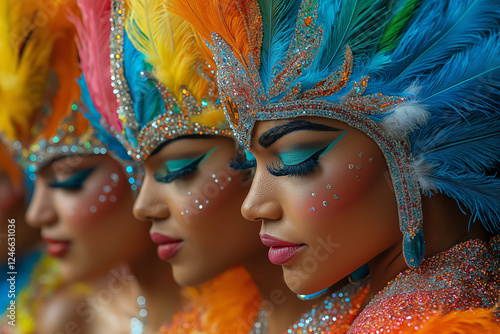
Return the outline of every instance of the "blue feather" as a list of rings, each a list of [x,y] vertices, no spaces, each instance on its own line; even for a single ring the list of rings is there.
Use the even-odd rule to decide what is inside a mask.
[[[456,172],[450,169],[445,165],[441,165],[433,169],[433,174],[429,176],[429,180],[434,183],[439,192],[455,199],[458,203],[463,205],[471,211],[471,222],[479,220],[484,225],[486,229],[492,233],[500,233],[500,178],[497,176],[488,176],[484,174],[469,173],[461,171]]]
[[[140,127],[141,128],[149,122],[155,117],[165,112],[165,107],[160,93],[153,82],[144,77],[144,73],[149,73],[151,70],[151,66],[145,62],[145,58],[143,54],[138,51],[130,40],[127,34],[124,34],[124,66],[125,78],[129,87],[135,114]]]
[[[302,85],[302,91],[307,90],[339,68],[343,64],[346,45],[351,47],[356,62],[364,62],[374,54],[385,27],[391,18],[389,14],[394,1],[390,0],[360,0],[352,1],[330,0],[320,0],[319,4],[317,25],[321,25],[324,31],[322,44],[317,57],[304,76],[299,79]]]
[[[84,116],[90,121],[91,125],[94,130],[94,132],[101,143],[107,147],[109,151],[111,151],[116,154],[116,156],[125,161],[132,161],[131,157],[127,153],[127,152],[120,142],[106,129],[102,126],[101,121],[102,116],[96,109],[91,97],[87,84],[83,75],[78,81],[81,88],[81,97],[80,97],[82,105],[84,106],[83,111]]]
[[[295,29],[297,16],[301,1],[297,0],[259,0],[259,6],[261,11],[263,23],[263,39],[261,53],[261,60],[260,75],[265,89],[267,90],[271,77],[271,71],[274,65],[284,58],[286,54]]]
[[[483,0],[462,0],[436,1],[422,1],[421,7],[410,21],[399,44],[392,54],[392,58],[398,64],[387,72],[388,77],[396,81],[401,81],[432,70],[456,52],[468,47],[472,44],[477,36],[482,34],[486,27],[498,27],[498,19],[500,11],[500,3]]]

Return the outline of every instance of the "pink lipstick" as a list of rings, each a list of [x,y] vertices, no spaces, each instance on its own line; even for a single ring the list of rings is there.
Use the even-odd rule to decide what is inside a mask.
[[[174,239],[159,233],[152,233],[150,236],[154,243],[158,244],[157,253],[159,258],[164,261],[167,261],[171,259],[182,245],[183,241],[182,239]]]
[[[47,243],[47,251],[50,256],[55,257],[62,258],[68,251],[70,247],[71,243],[70,241],[57,240],[43,237],[42,239]]]
[[[262,234],[260,237],[263,244],[270,247],[268,254],[269,260],[274,264],[278,265],[282,265],[286,263],[292,259],[295,255],[305,244],[298,244],[285,241],[278,239],[267,234]]]

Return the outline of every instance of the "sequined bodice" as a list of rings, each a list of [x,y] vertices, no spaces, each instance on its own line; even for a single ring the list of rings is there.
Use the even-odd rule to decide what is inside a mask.
[[[450,249],[427,259],[417,269],[409,269],[401,273],[380,292],[374,298],[354,322],[348,333],[398,333],[404,328],[407,333],[408,328],[412,328],[416,331],[421,328],[429,318],[436,315],[475,308],[496,308],[500,291],[500,258],[499,254],[500,246],[500,236],[493,237],[489,244],[479,240],[472,240],[456,245]]]
[[[285,332],[286,334],[299,333],[322,333],[345,334],[361,310],[361,306],[369,291],[369,286],[366,280],[354,283],[348,284],[342,288],[330,294],[320,302],[314,306],[307,312]]]

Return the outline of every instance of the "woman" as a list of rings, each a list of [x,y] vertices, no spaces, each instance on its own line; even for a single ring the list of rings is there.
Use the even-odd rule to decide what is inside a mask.
[[[238,264],[242,264],[254,279],[263,301],[258,317],[252,325],[256,312],[237,313],[248,304],[255,309],[258,304],[256,295],[248,299],[237,294],[228,297],[212,294],[214,299],[208,298],[208,309],[216,323],[221,324],[217,332],[259,332],[280,333],[304,328],[308,330],[319,324],[320,314],[326,315],[329,307],[332,314],[338,312],[339,321],[329,320],[320,325],[342,328],[349,324],[360,305],[359,296],[367,293],[366,282],[349,285],[338,291],[346,282],[341,282],[338,287],[333,289],[316,309],[310,307],[319,301],[301,301],[283,285],[281,270],[269,264],[265,256],[266,249],[259,242],[257,227],[241,218],[240,207],[247,193],[251,178],[251,171],[234,171],[230,166],[245,160],[242,150],[231,137],[220,106],[214,79],[215,67],[207,63],[189,25],[166,11],[162,1],[132,1],[130,14],[127,18],[126,8],[118,0],[114,11],[111,54],[115,92],[121,103],[117,117],[113,112],[110,125],[120,121],[116,133],[126,137],[124,144],[130,155],[144,164],[146,174],[143,186],[134,207],[137,218],[153,221],[152,239],[159,244],[158,256],[172,264],[174,278],[181,285],[193,285],[202,283]],[[240,291],[253,291],[250,282],[242,280]],[[164,103],[157,100],[160,93],[150,90],[158,86]],[[121,22],[127,22],[125,34]],[[207,321],[208,326],[214,328],[212,321]],[[311,314],[318,318],[311,322]]]
[[[156,258],[154,245],[149,240],[146,226],[137,222],[130,209],[134,200],[133,189],[137,189],[140,173],[131,161],[124,161],[109,154],[107,147],[119,147],[97,122],[92,127],[73,102],[81,96],[76,78],[80,75],[75,26],[67,19],[68,12],[79,13],[76,2],[40,7],[38,3],[28,5],[9,1],[7,5],[11,13],[7,36],[20,36],[19,43],[3,44],[12,57],[10,86],[24,87],[19,95],[5,94],[2,104],[9,104],[8,98],[14,99],[3,115],[6,136],[11,139],[11,145],[26,166],[26,171],[35,183],[34,194],[25,217],[30,225],[41,229],[42,238],[47,244],[47,251],[57,262],[63,282],[57,281],[57,286],[82,281],[92,283],[77,291],[72,288],[49,299],[55,288],[51,286],[41,291],[35,286],[27,297],[34,302],[29,315],[38,317],[30,330],[42,333],[66,331],[70,322],[73,329],[92,333],[129,332],[137,327],[143,332],[153,332],[164,323],[170,321],[182,306],[181,289],[172,281],[170,268]],[[32,21],[32,30],[26,30],[22,23]]]
[[[287,285],[297,293],[311,293],[323,289],[366,262],[369,266],[372,284],[366,307],[350,329],[350,333],[421,331],[436,331],[446,325],[470,326],[478,332],[498,332],[495,314],[500,288],[498,269],[498,235],[500,216],[500,180],[493,171],[500,159],[498,127],[500,123],[498,108],[499,74],[499,6],[465,1],[424,1],[393,4],[389,1],[357,2],[338,1],[246,2],[207,2],[174,0],[173,9],[192,23],[210,46],[218,67],[218,81],[228,118],[239,141],[255,157],[256,171],[250,192],[241,209],[245,217],[262,223],[261,238],[270,248],[269,259],[282,267]],[[314,252],[326,240],[331,240],[332,253],[321,262]]]

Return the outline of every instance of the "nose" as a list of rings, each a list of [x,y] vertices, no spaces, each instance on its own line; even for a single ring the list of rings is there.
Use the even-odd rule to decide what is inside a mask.
[[[146,175],[138,196],[134,204],[133,211],[134,215],[138,220],[145,221],[149,221],[157,219],[167,219],[170,215],[170,211],[165,199],[161,187],[163,185],[155,180],[146,173]]]
[[[35,182],[35,187],[33,195],[25,216],[26,221],[31,227],[35,228],[39,228],[45,225],[50,225],[56,223],[58,218],[57,213],[54,206],[52,192],[48,185],[38,178]]]
[[[266,171],[265,167],[263,170],[258,167],[255,173],[250,190],[242,205],[241,212],[245,219],[252,221],[273,220],[279,220],[282,216],[282,208],[279,202],[279,183],[277,177],[273,176]]]

